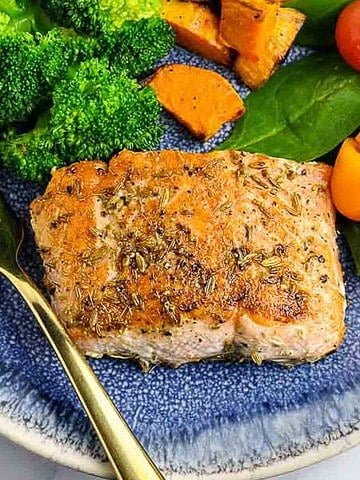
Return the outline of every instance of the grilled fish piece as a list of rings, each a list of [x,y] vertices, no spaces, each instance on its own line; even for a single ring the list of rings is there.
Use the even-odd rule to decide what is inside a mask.
[[[302,164],[260,155],[232,151],[195,154],[172,151],[137,153],[123,151],[107,165],[98,161],[82,162],[56,171],[43,196],[31,204],[32,224],[45,267],[47,284],[55,310],[76,342],[86,354],[96,356],[108,355],[137,359],[145,366],[161,363],[175,365],[211,358],[251,358],[257,363],[267,360],[288,364],[319,359],[339,346],[345,333],[344,318],[345,302],[343,281],[336,242],[335,217],[329,193],[330,166],[317,163]]]

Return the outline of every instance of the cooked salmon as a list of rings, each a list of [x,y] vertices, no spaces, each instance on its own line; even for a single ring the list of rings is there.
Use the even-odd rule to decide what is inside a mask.
[[[108,164],[98,161],[81,162],[55,171],[44,195],[31,204],[32,224],[45,267],[47,284],[54,308],[73,339],[86,354],[94,356],[108,355],[139,360],[145,368],[162,362],[173,366],[204,359],[251,359],[255,362],[272,361],[287,364],[316,360],[337,349],[343,338],[345,301],[343,280],[336,241],[335,216],[329,193],[331,167],[318,163],[303,164],[261,155],[232,151],[195,154],[173,151],[138,153],[123,151]]]

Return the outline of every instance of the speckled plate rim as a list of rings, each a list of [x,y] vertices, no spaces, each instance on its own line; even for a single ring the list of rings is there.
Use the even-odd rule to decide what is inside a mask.
[[[66,446],[32,429],[27,428],[20,423],[10,419],[4,414],[0,414],[0,435],[31,452],[49,460],[77,471],[105,478],[113,478],[110,465],[96,460],[77,452]],[[199,475],[187,474],[167,474],[168,480],[208,480],[260,480],[288,473],[320,462],[344,452],[360,444],[360,424],[359,429],[355,429],[347,435],[335,440],[331,440],[328,445],[320,445],[296,456],[289,457],[283,460],[277,461],[267,466],[256,467],[251,470],[244,470],[238,473],[212,474]]]

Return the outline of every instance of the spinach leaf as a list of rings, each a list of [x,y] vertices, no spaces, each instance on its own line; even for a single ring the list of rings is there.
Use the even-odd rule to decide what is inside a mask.
[[[288,0],[285,5],[287,6],[295,8],[303,12],[307,17],[306,23],[300,32],[298,36],[297,42],[302,45],[307,46],[327,46],[334,43],[334,32],[337,18],[342,9],[353,0]]]
[[[230,137],[217,147],[218,150],[233,149],[242,150],[302,161],[308,161],[319,158],[332,150],[345,138],[353,133],[360,125],[360,74],[352,70],[335,53],[325,55],[313,55],[282,68],[260,89],[250,94],[246,100],[247,113],[238,120]]]
[[[345,236],[349,245],[351,251],[355,262],[356,269],[356,273],[360,276],[360,223],[351,221],[350,220],[342,219],[340,226],[341,230]]]

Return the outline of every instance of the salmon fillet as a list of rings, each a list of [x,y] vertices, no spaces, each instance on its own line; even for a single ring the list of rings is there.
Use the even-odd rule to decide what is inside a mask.
[[[73,339],[88,356],[108,355],[139,360],[144,367],[160,363],[178,365],[203,359],[226,358],[241,359],[250,358],[257,363],[267,360],[288,364],[319,359],[339,346],[345,331],[344,318],[345,302],[343,280],[336,242],[335,216],[329,193],[331,167],[318,163],[303,164],[265,156],[232,151],[195,154],[172,151],[137,153],[123,151],[107,164],[97,161],[82,162],[55,171],[44,195],[31,204],[32,224],[45,267],[47,284],[54,308]]]

